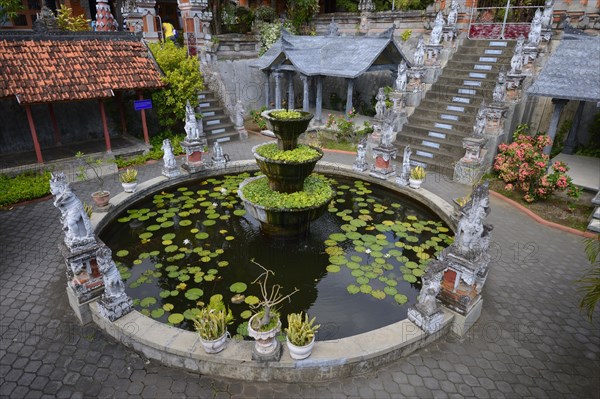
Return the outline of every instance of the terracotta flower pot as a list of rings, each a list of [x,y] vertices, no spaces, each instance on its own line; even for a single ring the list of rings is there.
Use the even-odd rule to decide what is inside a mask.
[[[98,191],[91,194],[92,198],[92,199],[97,207],[104,207],[108,204],[110,197],[110,192],[105,190],[106,191]]]

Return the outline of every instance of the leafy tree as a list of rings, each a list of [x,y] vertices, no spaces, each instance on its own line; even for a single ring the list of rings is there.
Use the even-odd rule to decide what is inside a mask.
[[[306,31],[310,31],[309,26],[313,18],[319,11],[319,0],[290,0],[287,8],[289,17],[296,31],[306,33]]]
[[[57,23],[60,30],[67,31],[90,31],[89,21],[83,16],[85,15],[73,16],[73,10],[69,7],[65,5],[61,5],[58,11],[57,19]]]
[[[0,23],[5,22],[15,17],[19,11],[23,9],[22,2],[21,0],[0,0]]]
[[[585,311],[590,321],[592,320],[596,305],[600,300],[600,235],[598,235],[594,238],[589,238],[585,240],[585,251],[591,266],[581,279],[577,280],[577,283],[580,284],[579,291],[584,294],[579,303],[580,309]]]
[[[168,86],[154,93],[152,96],[153,101],[156,105],[160,124],[168,128],[172,128],[179,124],[182,124],[185,117],[185,109],[187,100],[195,108],[198,104],[197,94],[204,88],[198,59],[187,55],[186,49],[178,47],[170,41],[162,43],[150,43],[149,46],[158,64],[165,74],[163,80]]]

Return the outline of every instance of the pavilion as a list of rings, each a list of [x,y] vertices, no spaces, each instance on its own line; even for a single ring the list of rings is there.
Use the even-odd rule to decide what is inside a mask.
[[[320,122],[322,113],[322,95],[323,77],[341,77],[347,80],[346,114],[352,109],[352,100],[354,81],[366,72],[381,71],[391,71],[394,75],[403,58],[410,67],[410,63],[393,38],[393,27],[377,36],[339,36],[334,21],[326,36],[296,36],[282,29],[281,38],[253,65],[266,73],[265,104],[269,108],[270,76],[273,75],[275,82],[275,108],[282,108],[282,89],[281,79],[285,73],[288,83],[288,104],[293,104],[294,94],[293,77],[298,74],[303,84],[303,111],[309,111],[309,76],[316,79],[316,106],[315,119]]]

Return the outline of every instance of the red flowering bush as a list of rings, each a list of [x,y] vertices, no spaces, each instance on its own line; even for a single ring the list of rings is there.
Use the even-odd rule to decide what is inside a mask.
[[[543,148],[553,143],[549,136],[539,133],[534,136],[529,136],[527,126],[521,125],[514,134],[514,141],[510,144],[501,144],[493,166],[498,173],[500,178],[506,183],[505,191],[519,190],[524,193],[523,198],[528,202],[533,202],[537,200],[548,198],[556,190],[562,191],[567,190],[567,194],[575,198],[579,196],[580,190],[572,184],[572,179],[566,174],[568,167],[562,162],[557,161],[549,168],[549,156],[543,153]]]

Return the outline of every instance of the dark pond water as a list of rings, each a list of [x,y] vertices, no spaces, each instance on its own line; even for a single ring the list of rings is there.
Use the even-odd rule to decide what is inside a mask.
[[[298,292],[280,306],[284,328],[288,312],[306,311],[322,325],[317,340],[338,339],[372,330],[405,319],[408,307],[415,302],[424,268],[432,257],[451,242],[450,232],[441,220],[425,208],[381,187],[359,180],[331,177],[337,194],[325,215],[312,224],[308,238],[289,241],[266,239],[260,234],[258,222],[245,213],[235,191],[239,184],[249,173],[212,178],[152,195],[123,212],[100,236],[113,251],[113,255],[126,282],[127,291],[134,299],[136,309],[157,320],[193,331],[192,315],[214,295],[220,295],[231,308],[236,320],[228,329],[233,335],[249,316],[253,299],[260,296],[259,286],[251,283],[262,271],[251,259],[274,271],[269,284],[280,284],[284,295],[298,287]],[[230,300],[238,292],[245,297],[243,303],[233,304]]]

